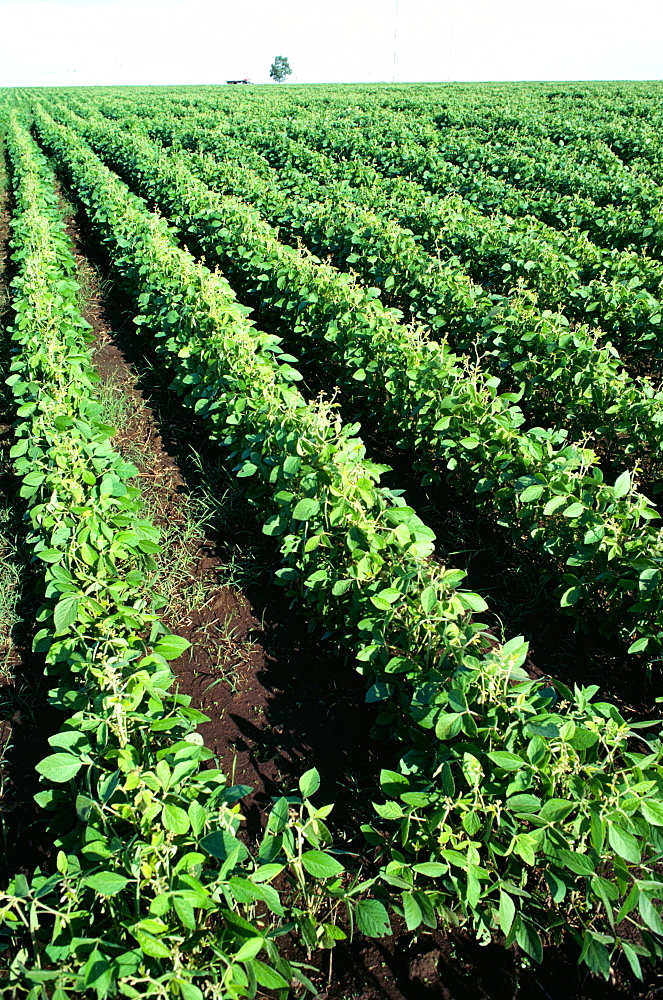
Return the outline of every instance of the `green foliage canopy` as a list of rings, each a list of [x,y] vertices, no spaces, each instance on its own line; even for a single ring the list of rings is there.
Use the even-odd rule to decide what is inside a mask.
[[[292,73],[288,58],[283,56],[277,55],[270,68],[270,78],[276,82],[281,83],[285,81],[286,77]]]

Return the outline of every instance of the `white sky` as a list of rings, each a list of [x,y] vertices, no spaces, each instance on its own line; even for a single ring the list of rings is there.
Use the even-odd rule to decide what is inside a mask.
[[[663,0],[477,0],[188,0],[0,0],[0,86],[57,86],[137,84],[206,84],[247,77],[257,83],[269,81],[269,66],[277,53],[287,56],[294,71],[288,82],[398,81],[616,79],[663,79]],[[396,66],[394,74],[394,31],[397,26]]]

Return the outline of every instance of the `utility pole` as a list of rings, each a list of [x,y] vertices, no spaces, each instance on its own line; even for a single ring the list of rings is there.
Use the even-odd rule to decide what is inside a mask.
[[[396,74],[397,45],[397,37],[398,15],[398,0],[395,0],[395,12],[394,35],[393,69],[392,76],[392,82],[395,82]]]

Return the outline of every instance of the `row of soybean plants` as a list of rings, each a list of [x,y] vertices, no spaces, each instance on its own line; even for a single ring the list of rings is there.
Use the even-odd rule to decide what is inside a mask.
[[[433,199],[420,185],[403,178],[385,178],[365,163],[332,160],[329,156],[272,134],[267,123],[264,132],[248,136],[265,155],[247,148],[247,142],[222,130],[197,131],[162,116],[157,122],[145,122],[152,136],[171,143],[183,140],[190,148],[206,150],[218,159],[217,165],[208,157],[191,157],[190,167],[213,187],[256,204],[263,215],[284,232],[299,236],[316,252],[331,253],[341,266],[351,265],[363,278],[384,289],[389,299],[435,329],[448,328],[461,350],[476,340],[477,322],[481,331],[479,349],[494,352],[505,345],[500,328],[506,323],[510,334],[506,344],[527,342],[533,328],[544,325],[551,345],[555,337],[568,345],[568,319],[604,327],[595,333],[576,327],[572,336],[586,347],[601,341],[607,331],[622,352],[650,364],[661,339],[661,306],[659,299],[663,269],[659,263],[632,252],[603,251],[578,231],[564,235],[530,218],[486,217],[459,195]],[[370,242],[370,249],[362,253],[362,242]],[[543,310],[558,309],[563,315],[555,315]]]
[[[586,170],[572,169],[573,154],[540,136],[532,140],[541,155],[541,144],[545,145],[546,163],[539,164],[525,153],[521,173],[511,169],[508,180],[502,179],[503,164],[496,156],[491,157],[485,134],[460,120],[451,129],[447,125],[439,128],[425,119],[416,103],[408,114],[402,109],[385,109],[365,98],[359,107],[343,107],[342,126],[338,123],[343,99],[328,101],[327,106],[313,105],[312,110],[301,106],[296,96],[289,101],[269,102],[270,117],[281,124],[289,137],[311,139],[321,148],[361,157],[376,154],[382,166],[390,173],[410,173],[425,164],[430,181],[452,189],[455,183],[465,183],[488,196],[489,191],[504,204],[511,198],[521,207],[530,193],[537,204],[559,211],[559,194],[556,190],[553,197],[538,189],[537,177],[528,188],[528,173],[551,170],[551,158],[558,172],[566,173],[566,187],[579,188],[592,195],[596,193],[596,183],[606,187],[602,170],[595,170],[590,182]],[[206,127],[218,125],[218,112],[212,101],[197,104]],[[593,198],[576,194],[562,197],[563,204],[597,208]],[[610,159],[614,170],[619,172],[620,162],[607,148],[596,145],[600,160]],[[226,107],[227,117],[232,121],[237,117]]]
[[[442,124],[439,128],[426,123],[420,125],[415,114],[394,116],[383,115],[376,124],[387,130],[386,138],[414,142],[434,156],[440,155],[446,163],[466,171],[480,170],[497,178],[505,176],[508,186],[536,196],[543,188],[545,200],[551,195],[577,197],[600,208],[606,205],[633,207],[645,215],[657,207],[656,185],[650,179],[626,167],[618,156],[601,140],[576,137],[570,141],[560,142],[545,136],[528,136],[512,128],[506,128],[492,135],[460,125],[454,129]]]
[[[549,138],[558,143],[573,143],[579,139],[601,141],[627,165],[634,174],[641,172],[660,183],[654,170],[660,163],[660,141],[661,107],[660,93],[653,91],[643,93],[631,86],[620,97],[602,88],[593,88],[580,94],[567,93],[553,104],[537,108],[532,102],[523,107],[524,114],[519,121],[519,133]],[[477,121],[485,130],[508,134],[509,124],[505,111],[496,106],[488,117]]]
[[[530,681],[520,669],[527,647],[519,639],[496,648],[471,613],[484,607],[480,597],[456,589],[461,575],[432,561],[433,535],[400,498],[379,487],[379,470],[365,460],[362,444],[326,403],[307,404],[296,388],[297,374],[274,335],[261,334],[248,320],[230,327],[226,318],[235,305],[228,286],[180,249],[165,221],[153,215],[71,130],[37,109],[36,132],[87,209],[90,222],[109,250],[116,272],[138,304],[137,325],[173,372],[173,385],[230,454],[268,533],[278,541],[283,562],[277,575],[310,614],[353,654],[369,685],[367,699],[383,703],[378,721],[402,742],[400,770],[382,772],[375,826],[364,828],[369,843],[381,846],[384,864],[373,886],[373,906],[389,901],[410,927],[460,919],[486,940],[497,929],[538,960],[544,940],[570,926],[590,967],[607,975],[611,959],[621,949],[638,974],[639,956],[659,954],[663,927],[656,903],[661,883],[653,868],[663,848],[663,779],[658,744],[643,742],[638,752],[627,746],[632,732],[612,704],[592,701],[595,689],[571,691]],[[618,929],[622,918],[641,926],[642,944],[622,940]]]
[[[448,128],[470,130],[473,137],[486,141],[494,139],[513,147],[533,146],[535,141],[550,140],[561,148],[570,145],[595,152],[593,159],[623,178],[625,191],[634,180],[638,184],[640,172],[651,180],[649,166],[660,159],[661,98],[655,86],[645,92],[632,83],[621,87],[601,85],[579,85],[542,89],[509,87],[501,92],[493,87],[489,94],[485,88],[472,88],[465,93],[465,100],[459,92],[451,96],[438,91],[432,101],[413,95],[418,111],[426,115],[446,132]],[[630,170],[621,172],[613,158],[615,154]],[[604,185],[604,178],[594,172],[598,193]],[[596,200],[596,194],[588,188],[591,199]],[[559,162],[556,173],[560,177]]]
[[[275,223],[304,230],[306,239],[329,235],[330,224],[320,204],[312,211],[300,210],[308,202],[333,201],[336,212],[333,223],[338,228],[338,209],[349,210],[348,201],[404,225],[417,239],[400,236],[401,249],[424,261],[422,248],[449,261],[445,270],[436,265],[421,294],[414,285],[407,307],[420,315],[430,308],[428,283],[460,310],[463,296],[469,294],[458,267],[457,257],[472,278],[502,296],[516,284],[532,289],[541,308],[560,310],[570,319],[602,326],[627,355],[653,351],[660,339],[661,306],[658,299],[663,271],[659,262],[633,252],[608,250],[596,246],[580,231],[560,232],[531,217],[487,216],[479,211],[480,201],[469,202],[458,194],[434,197],[418,182],[401,177],[385,177],[363,160],[335,160],[327,154],[290,139],[262,113],[250,110],[244,121],[211,129],[193,129],[196,118],[161,114],[143,120],[152,137],[219,154],[221,168],[232,170],[227,157],[242,163],[237,175],[217,174],[217,183],[244,186],[249,201],[261,192],[260,210]],[[379,250],[371,252],[375,283],[399,281],[379,251],[380,243],[396,241],[388,226],[384,233],[372,233]],[[484,297],[485,309],[500,312],[500,298]],[[266,161],[246,147],[251,142],[276,170],[265,173]],[[251,184],[251,170],[261,175],[262,185]],[[288,194],[279,198],[272,190],[274,183]],[[93,100],[82,106],[94,109]],[[275,180],[265,189],[264,180]],[[521,306],[523,320],[529,318]]]
[[[238,802],[251,789],[229,786],[220,770],[205,767],[211,756],[194,730],[206,718],[190,706],[188,697],[175,693],[169,663],[189,644],[164,630],[151,607],[150,595],[158,585],[154,555],[159,550],[157,529],[143,517],[140,493],[131,482],[136,470],[113,450],[96,393],[98,377],[91,363],[89,327],[80,314],[75,262],[56,197],[52,172],[18,117],[10,118],[7,141],[12,164],[15,205],[12,242],[16,276],[12,281],[14,354],[9,381],[17,406],[16,442],[12,451],[29,522],[28,544],[44,574],[36,647],[45,657],[51,703],[63,710],[63,727],[49,739],[53,752],[37,765],[44,787],[35,798],[48,815],[54,862],[31,877],[18,874],[0,894],[1,986],[12,995],[57,1000],[77,996],[178,997],[200,1000],[211,983],[221,997],[254,996],[258,985],[288,995],[292,982],[309,983],[302,971],[280,957],[275,936],[288,920],[325,941],[343,933],[310,915],[313,884],[324,894],[342,867],[322,849],[329,838],[320,811],[296,798],[277,800],[261,843],[249,852],[241,836]],[[302,794],[316,792],[317,776],[311,772],[302,779]],[[270,883],[283,872],[286,879],[280,894]]]
[[[383,173],[401,175],[419,180],[426,189],[434,193],[457,191],[472,201],[478,199],[487,209],[501,211],[514,216],[532,215],[555,227],[564,229],[572,224],[589,233],[595,242],[608,247],[643,247],[659,258],[663,252],[663,219],[655,194],[656,185],[642,183],[650,189],[643,193],[638,204],[613,204],[609,199],[602,206],[584,193],[563,193],[538,185],[534,178],[530,187],[519,187],[517,177],[501,178],[498,153],[491,163],[476,158],[483,153],[484,144],[476,140],[465,139],[439,146],[421,138],[422,129],[403,122],[396,116],[390,121],[388,116],[366,116],[366,121],[351,122],[345,114],[340,125],[337,112],[308,116],[302,114],[284,116],[283,126],[288,135],[305,141],[340,158],[366,160]],[[583,171],[578,166],[574,174],[580,179]]]
[[[422,248],[453,265],[457,258],[472,279],[494,293],[505,295],[519,285],[534,292],[539,307],[559,311],[572,320],[601,326],[627,355],[657,348],[660,338],[661,307],[659,299],[663,270],[659,262],[633,252],[606,250],[595,245],[579,229],[560,232],[529,216],[486,215],[459,194],[433,197],[418,183],[401,177],[385,177],[367,164],[354,161],[334,161],[330,156],[266,131],[253,138],[275,171],[279,187],[289,191],[290,217],[298,221],[295,197],[348,199],[387,218],[392,218],[414,234],[419,256]],[[219,131],[196,135],[199,144],[211,152],[223,150],[227,157],[229,141]],[[499,308],[500,298],[493,298],[490,308]],[[312,186],[319,179],[324,186],[324,192]],[[265,167],[258,158],[256,165],[263,175]],[[236,140],[236,148],[246,150],[246,144]],[[315,232],[315,216],[307,225]],[[416,297],[412,305],[416,310],[421,304]]]
[[[566,443],[566,430],[523,429],[524,415],[516,404],[518,394],[499,391],[499,381],[450,353],[446,346],[427,339],[420,329],[407,327],[368,290],[326,264],[279,241],[274,231],[244,203],[214,193],[193,175],[177,155],[169,156],[136,134],[129,140],[109,124],[106,136],[95,130],[95,146],[143,195],[156,202],[185,235],[193,233],[208,260],[218,260],[226,273],[259,302],[260,311],[298,353],[306,342],[305,356],[310,366],[333,363],[334,377],[361,420],[380,413],[379,427],[417,455],[428,477],[445,465],[453,480],[498,514],[521,545],[523,534],[557,572],[561,605],[575,610],[586,600],[601,601],[606,609],[606,628],[623,634],[633,652],[658,649],[661,639],[660,531],[653,523],[659,515],[624,472],[613,485],[604,482],[595,453]],[[608,405],[601,397],[601,373],[594,353],[587,360],[577,348],[569,365],[586,387],[584,406],[588,409]],[[637,422],[638,407],[648,400],[655,404],[655,394],[639,393],[625,377],[621,395],[630,403],[621,428]],[[615,407],[620,376],[613,359],[605,365],[612,376]],[[651,448],[656,448],[660,435],[658,422],[650,421]]]

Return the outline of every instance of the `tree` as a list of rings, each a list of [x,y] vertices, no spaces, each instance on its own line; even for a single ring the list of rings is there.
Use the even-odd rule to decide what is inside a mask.
[[[275,57],[275,59],[270,68],[270,76],[275,82],[280,83],[284,81],[286,77],[292,73],[292,70],[289,64],[288,58],[280,55]]]

